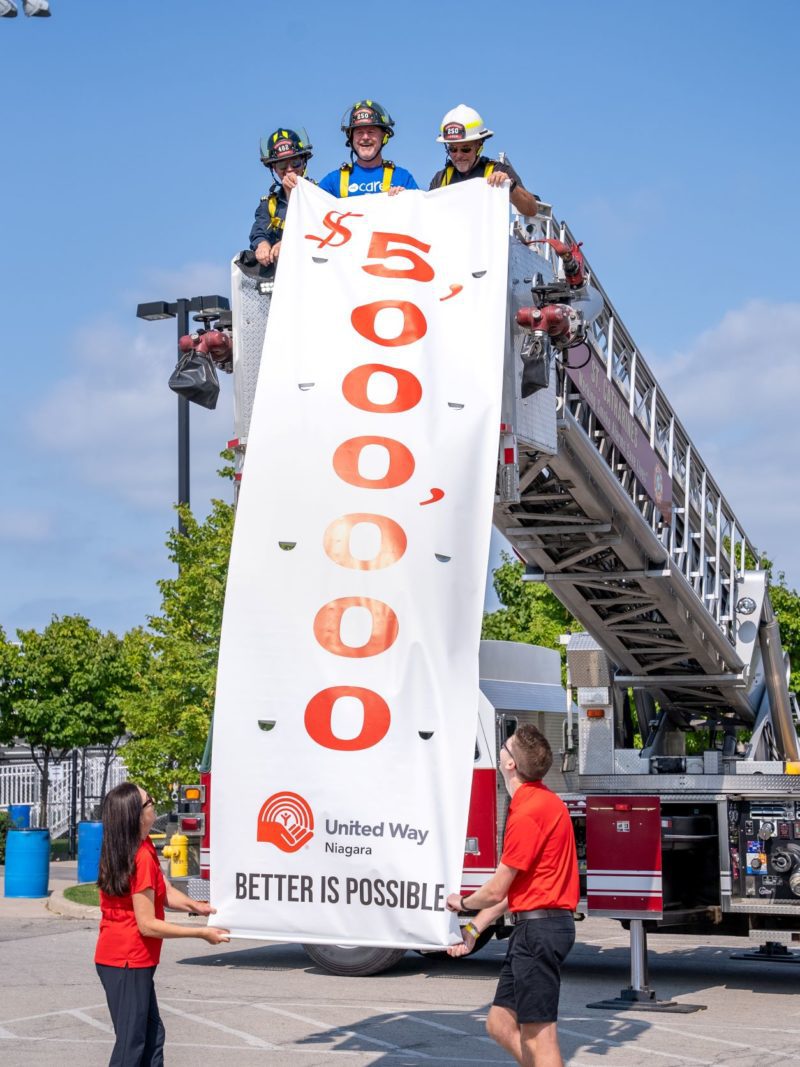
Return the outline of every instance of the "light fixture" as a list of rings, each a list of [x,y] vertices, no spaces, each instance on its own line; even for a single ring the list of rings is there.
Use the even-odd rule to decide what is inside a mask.
[[[157,302],[142,303],[137,306],[137,317],[147,321],[156,321],[175,317],[177,313],[177,308],[163,301],[155,301]]]

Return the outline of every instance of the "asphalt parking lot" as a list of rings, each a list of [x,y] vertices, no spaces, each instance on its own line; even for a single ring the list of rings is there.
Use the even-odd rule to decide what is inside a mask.
[[[156,984],[167,1031],[167,1061],[171,1067],[204,1065],[322,1067],[338,1062],[357,1065],[512,1063],[485,1035],[483,1025],[505,946],[493,941],[479,956],[462,960],[408,954],[394,972],[372,978],[342,979],[320,972],[297,946],[238,941],[212,950],[199,942],[166,942]],[[709,1065],[746,1067],[767,1062],[800,1063],[800,965],[731,961],[730,951],[744,942],[651,937],[651,980],[660,996],[706,1005],[706,1010],[688,1016],[587,1010],[587,1002],[616,994],[628,981],[627,937],[618,925],[608,920],[589,920],[579,925],[579,940],[565,968],[561,1017],[562,1046],[566,1062],[575,1067],[619,1067]],[[94,921],[49,917],[43,908],[40,918],[0,916],[0,957],[4,991],[0,1000],[0,1061],[6,1067],[51,1067],[74,1064],[96,1067],[107,1064],[112,1042],[110,1023],[92,960],[96,927]]]

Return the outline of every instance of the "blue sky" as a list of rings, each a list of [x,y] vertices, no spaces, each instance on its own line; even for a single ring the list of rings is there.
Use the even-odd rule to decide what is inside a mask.
[[[798,458],[800,454],[800,299],[794,262],[800,241],[797,116],[799,7],[793,0],[648,3],[576,0],[570,5],[449,3],[355,8],[310,0],[300,6],[257,0],[51,0],[52,19],[0,21],[1,174],[0,235],[4,347],[0,626],[43,626],[53,613],[83,612],[102,628],[127,629],[158,608],[157,579],[171,573],[163,544],[176,492],[176,410],[166,383],[174,358],[174,323],[141,324],[134,318],[137,301],[228,291],[228,259],[244,245],[266,175],[258,160],[258,136],[285,122],[305,124],[316,149],[310,172],[318,178],[345,159],[339,116],[352,101],[370,95],[388,107],[398,124],[390,155],[425,184],[442,161],[434,140],[442,113],[461,101],[477,107],[529,187],[550,202],[582,240],[594,268],[746,529],[795,585],[800,585]],[[217,453],[232,432],[232,391],[227,380],[215,413],[192,406],[192,498],[198,511],[228,488],[214,477]]]

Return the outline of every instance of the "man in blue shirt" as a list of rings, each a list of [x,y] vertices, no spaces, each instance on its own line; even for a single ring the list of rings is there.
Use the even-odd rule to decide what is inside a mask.
[[[405,189],[417,189],[418,185],[409,171],[383,158],[382,153],[383,149],[393,135],[394,122],[389,114],[377,101],[365,100],[356,103],[346,111],[342,119],[341,128],[346,136],[346,144],[351,150],[351,162],[329,173],[320,181],[319,186],[327,192],[340,198],[382,192],[394,195]]]

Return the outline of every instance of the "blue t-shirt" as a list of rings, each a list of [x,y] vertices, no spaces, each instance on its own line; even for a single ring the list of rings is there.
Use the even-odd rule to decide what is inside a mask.
[[[383,179],[384,166],[382,164],[373,168],[365,168],[356,162],[349,176],[349,196],[355,196],[380,192]],[[402,167],[395,165],[393,171],[390,185],[413,189],[419,188],[411,173]],[[337,197],[340,195],[341,170],[337,169],[327,174],[319,183],[320,188]]]

